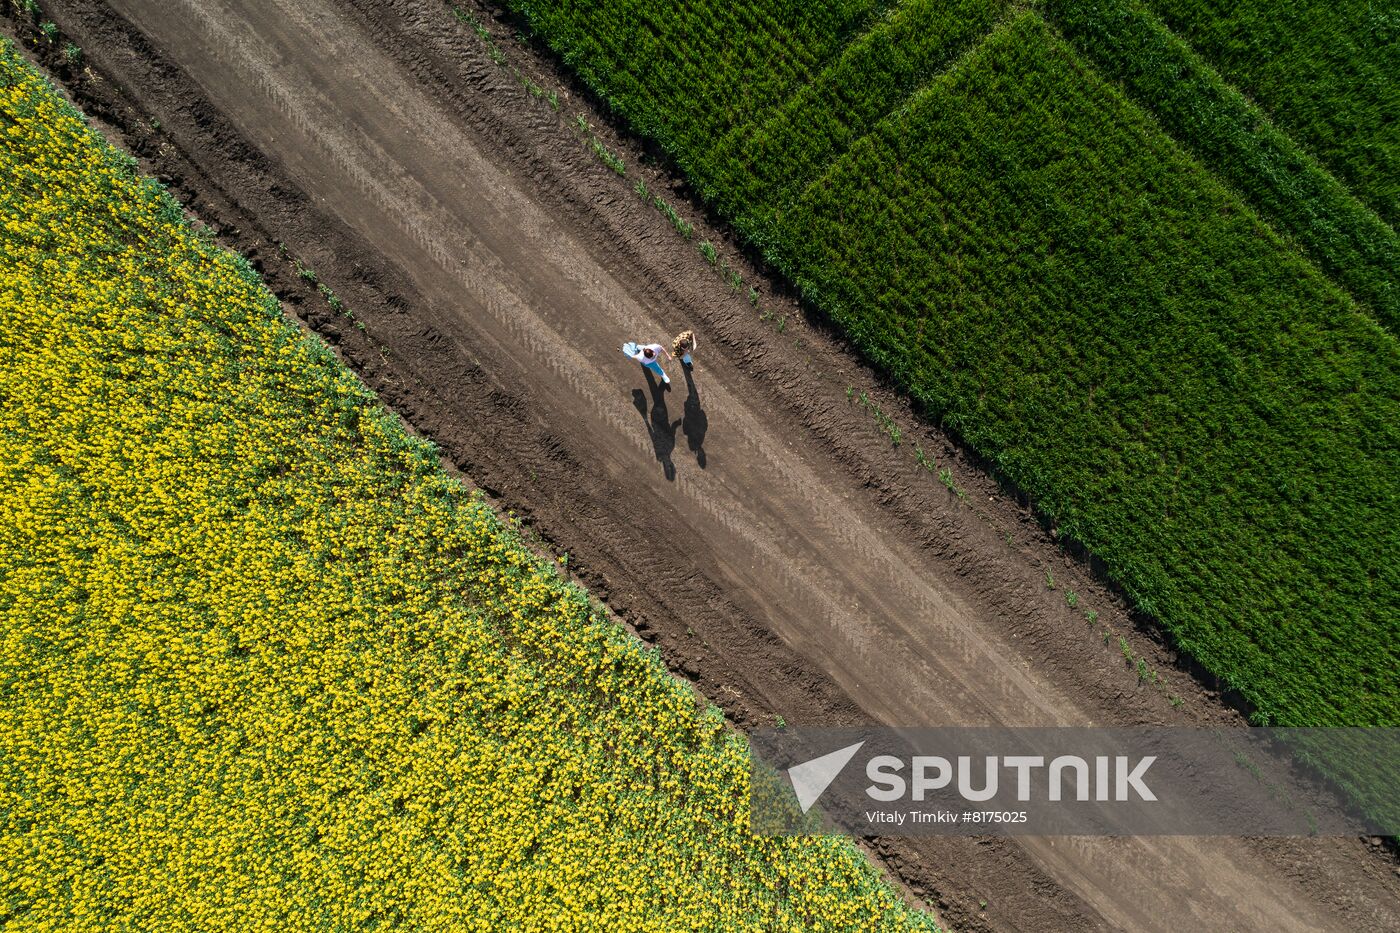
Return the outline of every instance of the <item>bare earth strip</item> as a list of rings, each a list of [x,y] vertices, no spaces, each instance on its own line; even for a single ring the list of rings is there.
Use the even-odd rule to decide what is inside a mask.
[[[366,323],[368,338],[345,332],[346,356],[376,389],[477,481],[529,514],[536,528],[584,569],[584,579],[742,724],[767,711],[798,721],[1037,725],[1228,721],[1233,716],[1182,673],[1166,672],[1187,703],[1178,711],[1136,678],[1043,581],[1047,567],[1102,604],[1104,617],[1131,626],[1106,594],[1040,541],[1031,546],[1003,544],[1001,519],[1021,535],[1014,508],[1002,502],[974,512],[872,431],[869,415],[846,401],[843,387],[870,378],[825,332],[800,325],[778,335],[717,280],[690,244],[588,156],[561,116],[528,95],[438,3],[310,0],[110,0],[67,0],[54,16],[138,109],[161,120],[166,164],[188,164],[208,209],[304,255]],[[1357,840],[1047,839],[951,839],[877,844],[887,862],[961,926],[1006,929],[1400,930],[1400,878]],[[692,323],[703,336],[693,385],[675,365],[671,392],[651,388],[618,349],[626,338],[663,338]],[[1165,654],[1133,634],[1137,652],[1164,664]],[[995,487],[961,472],[979,502]],[[323,313],[304,313],[315,327],[342,333]]]

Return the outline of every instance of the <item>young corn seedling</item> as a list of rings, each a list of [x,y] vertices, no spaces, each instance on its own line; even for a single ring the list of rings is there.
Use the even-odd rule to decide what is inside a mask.
[[[317,287],[319,292],[333,311],[339,313],[343,312],[350,316],[349,312],[345,310],[342,300],[336,295],[330,287],[323,283],[318,283]]]
[[[730,286],[732,290],[737,291],[742,285],[742,278],[738,272],[734,270],[725,262],[722,266],[722,275],[725,280]]]
[[[678,214],[672,206],[657,196],[656,201],[657,206],[681,235],[687,239],[693,238],[694,233],[693,226]]]
[[[595,137],[590,137],[590,146],[599,159],[619,176],[625,177],[626,171],[625,164],[622,159],[608,149]]]

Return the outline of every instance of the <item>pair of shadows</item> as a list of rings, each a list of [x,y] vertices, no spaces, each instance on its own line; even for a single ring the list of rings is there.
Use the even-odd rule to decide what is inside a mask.
[[[706,456],[703,445],[708,426],[707,417],[701,405],[699,394],[690,368],[682,366],[687,386],[687,395],[683,404],[682,417],[674,422],[670,420],[666,399],[666,386],[658,381],[650,370],[644,370],[651,396],[651,406],[649,411],[645,392],[641,389],[633,389],[633,403],[642,416],[650,437],[656,458],[661,463],[666,479],[674,480],[676,472],[672,458],[678,427],[684,433],[689,449],[702,469],[706,467]]]

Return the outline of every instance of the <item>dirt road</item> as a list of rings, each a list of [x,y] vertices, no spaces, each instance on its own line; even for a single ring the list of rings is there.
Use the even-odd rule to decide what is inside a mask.
[[[388,0],[62,0],[51,14],[86,52],[95,72],[76,93],[127,130],[127,140],[233,243],[259,260],[303,319],[334,341],[372,386],[467,473],[571,558],[588,584],[741,725],[779,714],[791,722],[926,724],[1063,724],[1226,721],[1234,716],[1134,628],[1116,600],[1065,556],[949,442],[921,428],[823,328],[811,326],[729,249],[727,259],[759,288],[768,321],[629,187],[637,177],[673,197],[661,171],[633,166],[624,181],[592,158],[573,116],[594,113],[552,74],[550,64],[497,29],[507,66],[442,4]],[[1008,929],[1400,930],[1400,878],[1359,840],[1272,841],[1173,839],[901,840],[874,845],[894,871],[957,927]],[[703,340],[693,380],[673,365],[670,391],[651,385],[618,348],[628,338],[664,339],[690,325]],[[288,274],[271,243],[281,242],[345,300],[365,329],[331,312]],[[1165,678],[1159,686],[1141,685],[1100,629],[1122,635]],[[866,408],[848,399],[846,387],[864,388],[907,429],[896,448]],[[916,442],[950,468],[969,499],[954,497],[910,453]],[[564,93],[561,111],[523,89],[511,66]],[[1083,607],[1098,606],[1098,627],[1086,627]]]

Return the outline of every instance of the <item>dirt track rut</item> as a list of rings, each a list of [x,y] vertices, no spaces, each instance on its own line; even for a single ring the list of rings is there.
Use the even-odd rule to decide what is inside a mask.
[[[1180,674],[1198,710],[1179,713],[1134,680],[1041,583],[1043,560],[1025,548],[1001,546],[1000,534],[870,430],[869,416],[845,400],[840,385],[870,378],[819,329],[775,333],[722,285],[689,245],[591,158],[559,114],[530,97],[439,4],[313,0],[112,0],[108,3],[59,3],[60,23],[142,112],[161,119],[168,160],[188,162],[214,213],[225,211],[306,258],[366,321],[367,339],[303,309],[313,325],[333,328],[360,372],[471,476],[528,514],[544,537],[573,554],[587,581],[741,722],[774,710],[794,722],[880,720],[894,724],[1083,724],[1230,718]],[[952,921],[993,928],[1258,929],[1400,929],[1400,883],[1355,840],[1157,839],[929,840],[880,846],[899,873],[941,904]],[[674,365],[670,392],[650,385],[618,349],[625,338],[664,338],[693,323],[703,340],[693,381]]]

